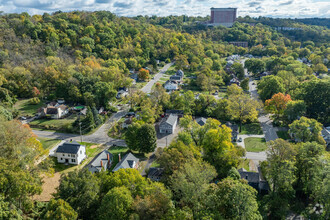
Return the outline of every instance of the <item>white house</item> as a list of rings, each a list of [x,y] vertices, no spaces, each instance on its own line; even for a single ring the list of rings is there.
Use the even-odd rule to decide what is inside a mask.
[[[78,165],[79,164],[86,158],[86,147],[76,142],[65,142],[56,149],[55,155],[57,158],[58,163],[65,163]]]
[[[48,117],[54,119],[59,119],[65,115],[69,113],[68,107],[67,106],[62,104],[63,105],[56,104],[55,106],[49,105],[45,108],[42,109],[41,112],[40,116],[43,117]]]
[[[169,117],[163,119],[161,122],[159,127],[160,133],[166,134],[170,134],[174,133],[175,128],[176,128],[178,117],[177,115],[171,114],[170,113]]]
[[[172,81],[167,81],[164,86],[164,87],[167,91],[171,91],[178,90],[178,84],[176,82]]]

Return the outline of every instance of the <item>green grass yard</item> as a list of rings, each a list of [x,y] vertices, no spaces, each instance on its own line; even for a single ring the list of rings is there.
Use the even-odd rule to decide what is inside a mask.
[[[267,146],[266,142],[264,138],[250,137],[244,139],[245,147],[246,151],[251,152],[258,152],[265,151],[267,148]]]
[[[38,137],[37,139],[40,141],[44,149],[49,149],[53,147],[57,144],[60,143],[60,140],[56,139],[46,138]]]
[[[239,164],[237,168],[238,169],[243,168],[248,171],[250,170],[249,166],[250,162],[250,159],[242,159]]]
[[[113,154],[113,159],[110,170],[111,172],[115,166],[116,166],[119,161],[118,153],[119,155],[120,153],[122,159],[123,157],[129,149],[127,147],[123,147],[117,146],[115,147],[110,147],[108,151]]]
[[[76,120],[77,116],[76,115],[72,115],[68,117],[63,119],[36,119],[29,123],[32,128],[37,128],[45,130],[65,131],[66,131],[66,128],[70,125]]]
[[[262,129],[261,128],[260,123],[253,123],[249,124],[243,124],[241,130],[240,134],[249,134],[262,135],[263,133]]]
[[[23,99],[25,100],[21,100],[17,101],[15,105],[14,106],[19,112],[19,116],[33,116],[37,113],[38,109],[44,106],[45,104],[43,102],[39,102],[41,103],[35,105],[29,104],[29,99]]]

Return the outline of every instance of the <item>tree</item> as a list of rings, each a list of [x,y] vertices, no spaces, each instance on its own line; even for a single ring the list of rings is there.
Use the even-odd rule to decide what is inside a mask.
[[[267,110],[275,114],[277,118],[284,113],[285,110],[288,102],[292,101],[291,98],[291,96],[289,94],[285,95],[282,93],[277,93],[272,96],[272,98],[265,101],[265,105]]]
[[[227,219],[262,219],[262,218],[258,210],[258,205],[256,197],[257,191],[245,182],[240,180],[235,180],[227,178],[217,184],[215,201],[213,201],[214,205],[214,212],[218,212],[222,218]]]
[[[245,68],[247,68],[249,72],[251,72],[255,74],[256,75],[263,72],[265,68],[265,62],[260,59],[259,59],[251,58],[253,59],[249,59],[245,61]]]
[[[126,186],[123,186],[119,187],[115,187],[110,190],[109,191],[104,197],[98,210],[98,219],[105,219],[103,220],[112,219],[128,219],[132,211],[132,206],[134,201],[131,194],[130,190],[125,187]]]
[[[168,215],[171,210],[173,209],[173,206],[171,198],[171,194],[170,190],[165,188],[165,186],[161,183],[156,182],[152,182],[146,189],[145,195],[143,197],[139,196],[137,196],[134,202],[133,207],[134,211],[138,214],[140,219],[143,220],[156,219],[160,219]]]
[[[241,88],[237,85],[235,84],[233,84],[227,87],[227,94],[228,96],[237,95],[241,95],[243,92],[242,88]]]
[[[96,127],[101,124],[102,124],[102,120],[95,106],[93,106],[92,111],[95,124]]]
[[[289,210],[289,202],[294,196],[293,184],[295,181],[295,158],[296,152],[292,145],[288,142],[282,139],[278,139],[269,143],[269,148],[267,152],[267,161],[262,164],[263,173],[270,186],[271,191],[269,195],[266,199],[268,199],[268,205],[269,217],[280,219],[287,215],[287,211]]]
[[[186,145],[181,141],[180,140],[176,142],[172,142],[169,147],[165,148],[163,152],[157,160],[162,168],[164,168],[164,174],[163,178],[164,182],[167,182],[167,178],[172,175],[175,170],[177,170],[189,161],[201,158],[201,154],[199,150],[193,145]]]
[[[314,186],[319,181],[318,177],[322,171],[322,164],[321,157],[325,151],[325,147],[315,142],[307,142],[299,146],[296,157],[296,181],[295,185],[298,191],[302,192],[306,195],[307,199],[312,193]]]
[[[78,215],[74,210],[68,203],[61,199],[55,200],[56,199],[51,199],[47,205],[43,219],[51,220],[56,219],[70,220],[74,220],[77,219]]]
[[[186,163],[181,167],[173,173],[173,174],[170,178],[170,182],[171,188],[174,193],[174,197],[178,200],[181,207],[186,206],[192,209],[194,215],[203,209],[203,204],[205,200],[206,196],[206,192],[209,188],[209,184],[217,175],[214,167],[203,161],[192,160]]]
[[[138,73],[138,76],[139,80],[147,81],[150,77],[150,75],[149,70],[147,70],[143,68],[141,68]]]
[[[260,96],[260,98],[264,101],[271,98],[273,95],[281,92],[281,93],[285,92],[285,89],[283,85],[283,81],[281,77],[271,75],[269,76],[263,77],[258,84],[258,92]]]
[[[292,124],[289,125],[290,130],[289,131],[295,139],[296,141],[301,142],[308,142],[315,141],[321,144],[325,144],[325,142],[321,135],[322,128],[322,124],[318,122],[314,119],[310,119],[305,117],[301,117],[299,120],[295,120]]]
[[[187,68],[189,65],[189,61],[188,63],[187,56],[185,55],[179,55],[175,57],[176,63],[176,70],[184,69],[188,69]]]
[[[323,63],[320,63],[316,64],[313,68],[315,72],[320,73],[328,73],[328,69]]]
[[[61,177],[60,184],[55,195],[55,199],[62,199],[70,204],[71,207],[78,212],[79,217],[84,218],[92,218],[95,214],[95,210],[98,205],[97,201],[98,201],[99,197],[100,187],[100,182],[98,178],[94,175],[87,169],[83,169],[79,171],[73,171]]]
[[[241,156],[237,150],[231,142],[231,129],[223,125],[223,126],[215,128],[208,129],[204,136],[202,145],[204,154],[203,153],[203,158],[212,165],[216,168],[219,177],[226,177],[230,169],[237,166]]]
[[[241,63],[235,62],[230,68],[239,79],[242,80],[244,78],[245,74],[243,65]]]
[[[244,91],[249,91],[249,78],[248,77],[246,78],[245,79],[241,81],[240,85],[241,87]]]
[[[229,114],[233,120],[236,120],[240,122],[240,131],[242,123],[246,123],[248,121],[252,122],[257,120],[258,114],[257,108],[260,106],[258,102],[252,99],[247,94],[243,94],[241,95],[234,95],[229,97],[228,100],[228,106]]]
[[[154,126],[149,124],[145,124],[141,126],[137,132],[137,135],[136,140],[138,144],[138,148],[137,150],[142,153],[147,153],[152,152],[156,149],[157,145],[156,140],[157,142],[156,132]]]
[[[301,98],[299,99],[304,100],[304,101],[307,107],[307,116],[311,118],[313,118],[323,123],[330,123],[330,107],[329,109],[330,103],[330,80],[323,79],[325,80],[312,80],[307,82],[303,84],[303,88],[301,94]]]
[[[284,114],[288,121],[291,122],[292,122],[303,116],[305,116],[306,112],[306,105],[303,100],[299,100],[295,101],[289,101],[286,106],[286,109],[284,110]]]
[[[128,147],[132,150],[138,150],[139,146],[138,140],[137,142],[138,137],[137,135],[139,130],[141,126],[141,125],[137,123],[134,123],[128,127],[126,132],[125,133],[125,141]]]
[[[95,124],[93,114],[91,109],[88,105],[87,109],[87,113],[85,117],[81,122],[82,124],[81,123],[83,133],[87,133],[92,130],[96,127]]]

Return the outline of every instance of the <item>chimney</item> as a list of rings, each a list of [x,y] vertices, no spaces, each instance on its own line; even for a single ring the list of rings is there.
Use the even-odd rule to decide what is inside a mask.
[[[100,164],[101,162],[101,167],[103,167],[103,161],[101,159]]]
[[[110,161],[109,154],[107,154],[107,160]]]
[[[121,161],[121,157],[120,153],[118,154],[119,162]]]

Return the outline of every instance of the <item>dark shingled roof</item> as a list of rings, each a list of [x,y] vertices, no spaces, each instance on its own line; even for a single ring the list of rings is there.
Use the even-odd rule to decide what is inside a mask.
[[[205,124],[207,120],[206,118],[202,117],[197,119],[196,118],[196,122],[200,125],[202,126],[205,125]]]
[[[48,107],[46,110],[46,114],[57,114],[58,113],[58,109],[55,107]]]
[[[162,168],[150,168],[148,172],[148,178],[152,178],[161,177],[163,174],[164,169]]]
[[[75,142],[66,142],[61,145],[57,148],[56,153],[62,153],[77,154],[79,150],[79,148],[83,145],[81,145],[78,143],[74,141]]]

